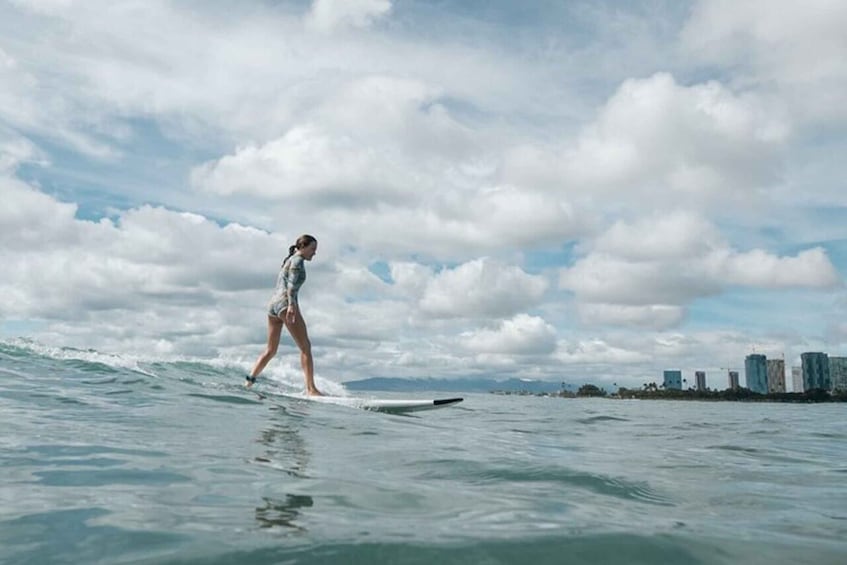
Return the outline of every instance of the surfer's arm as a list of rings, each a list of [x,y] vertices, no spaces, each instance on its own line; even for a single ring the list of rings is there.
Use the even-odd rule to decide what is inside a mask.
[[[301,256],[294,256],[288,267],[288,274],[287,279],[288,283],[286,287],[286,294],[288,301],[288,309],[293,312],[298,308],[298,295],[299,289],[305,280],[305,271],[303,267],[303,261]]]

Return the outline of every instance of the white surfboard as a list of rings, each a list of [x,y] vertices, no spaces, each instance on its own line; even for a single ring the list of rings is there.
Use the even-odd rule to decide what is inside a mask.
[[[460,397],[437,399],[401,399],[323,396],[313,396],[302,394],[282,394],[286,397],[296,399],[374,411],[398,413],[402,413],[436,409],[454,405],[464,400]]]

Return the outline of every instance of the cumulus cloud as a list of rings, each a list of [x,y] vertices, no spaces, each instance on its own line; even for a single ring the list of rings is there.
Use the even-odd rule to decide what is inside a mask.
[[[541,318],[524,314],[519,314],[510,319],[501,321],[498,327],[491,329],[482,329],[465,333],[461,337],[461,342],[466,349],[474,353],[488,353],[504,355],[544,355],[554,352],[556,345],[556,332],[554,327]]]
[[[668,214],[649,216],[635,223],[626,222],[621,220],[615,222],[591,244],[592,251],[631,260],[675,260],[706,253],[724,244],[716,227],[700,215],[690,212],[679,210]]]
[[[548,147],[520,145],[504,154],[504,180],[520,185],[539,186],[565,195],[577,203],[593,208],[599,199],[614,209],[671,209],[683,207],[726,211],[726,202],[751,202],[766,187],[779,180],[781,158],[790,130],[790,122],[782,116],[778,107],[752,92],[735,93],[719,82],[713,81],[686,86],[678,83],[670,73],[657,73],[649,77],[625,80],[573,142]]]
[[[685,307],[668,304],[656,304],[640,305],[578,302],[576,310],[581,320],[590,325],[629,326],[659,330],[678,326],[685,319]]]
[[[511,316],[538,303],[548,286],[547,280],[540,276],[528,274],[518,267],[487,258],[482,258],[465,263],[455,268],[442,271],[429,282],[420,303],[421,310],[426,314],[438,317],[464,317],[479,318]]]
[[[557,361],[567,364],[575,364],[589,366],[611,366],[625,364],[641,363],[650,360],[650,355],[643,349],[630,349],[610,343],[604,339],[590,339],[580,340],[573,342],[564,341],[558,344],[554,357]]]
[[[304,107],[308,107],[334,85],[334,77],[320,70],[345,66],[338,56],[327,54],[326,38],[308,38],[300,19],[268,6],[253,6],[241,11],[234,5],[221,12],[211,5],[202,11],[165,1],[132,5],[92,0],[74,4],[72,9],[64,9],[65,3],[25,3],[27,10],[4,9],[7,60],[17,61],[17,67],[0,71],[0,80],[9,87],[0,90],[0,117],[25,130],[59,140],[79,151],[106,159],[122,155],[119,148],[140,120],[153,120],[163,131],[185,143],[196,143],[199,137],[209,140],[235,132],[238,139],[274,136]],[[364,59],[361,46],[352,45],[347,53],[351,59]]]
[[[203,164],[192,171],[192,182],[199,190],[223,195],[246,194],[279,201],[295,197],[312,199],[328,206],[345,206],[414,203],[418,201],[422,192],[434,192],[441,183],[456,187],[473,182],[473,171],[462,172],[464,158],[470,163],[481,156],[480,142],[438,102],[440,91],[419,81],[382,76],[368,76],[339,87],[338,92],[303,115],[302,120],[280,137],[259,145],[253,144],[238,148],[234,153]]]
[[[192,183],[206,190],[223,195],[245,192],[272,199],[309,198],[327,205],[352,206],[358,201],[371,204],[376,201],[392,201],[393,195],[400,192],[397,187],[406,175],[403,168],[393,161],[390,156],[362,146],[348,136],[333,136],[315,126],[303,126],[292,129],[284,136],[260,147],[250,146],[239,148],[234,154],[196,168],[192,173]]]
[[[389,270],[392,281],[392,289],[403,297],[410,298],[419,299],[425,290],[428,283],[434,273],[432,268],[421,264],[408,261],[394,261],[389,264]]]
[[[591,213],[580,210],[567,201],[559,197],[514,186],[497,186],[481,189],[466,205],[466,217],[478,225],[487,227],[487,236],[492,242],[508,247],[519,247],[561,241],[579,236],[591,230],[594,219]]]
[[[842,30],[847,20],[847,7],[836,0],[812,0],[802,5],[786,0],[771,2],[764,0],[753,0],[737,6],[728,0],[697,1],[682,31],[683,38],[688,45],[702,50],[701,56],[719,58],[725,63],[731,60],[771,66],[765,68],[781,80],[807,80],[836,75],[843,77],[847,67],[842,58],[829,57],[847,46]],[[754,60],[739,58],[740,54],[756,57]]]
[[[7,317],[71,319],[88,310],[113,310],[146,311],[145,300],[149,299],[188,306],[213,308],[221,292],[256,289],[264,278],[259,267],[265,260],[260,250],[271,245],[281,249],[282,243],[266,233],[234,224],[221,227],[201,216],[147,206],[123,212],[116,220],[105,218],[96,222],[77,219],[77,205],[61,202],[15,179],[1,178],[0,184],[5,199],[0,218],[2,241],[0,253],[6,266],[1,276],[0,310]]]
[[[369,27],[375,21],[386,16],[390,12],[392,5],[391,0],[314,0],[306,19],[307,25],[319,31],[328,32],[346,28],[362,28]]]
[[[695,3],[689,19],[681,31],[682,45],[689,56],[701,61],[725,66],[735,72],[737,81],[758,84],[773,91],[774,87],[785,95],[784,99],[802,118],[819,119],[847,119],[842,101],[847,95],[847,60],[843,55],[847,49],[847,37],[843,32],[847,24],[847,5],[837,0],[813,0],[802,4],[788,0],[775,1],[755,0],[739,3],[728,0],[701,0]]]
[[[607,255],[592,254],[577,261],[573,267],[562,269],[560,287],[575,292],[577,299],[597,303],[634,305],[657,304],[685,304],[696,298],[716,294],[720,288],[720,282],[711,278],[704,278],[703,270],[695,260],[677,264],[672,262],[650,261],[644,262],[630,261]]]
[[[572,291],[580,305],[579,312],[588,322],[638,324],[656,327],[670,327],[682,321],[683,308],[695,299],[715,295],[732,284],[762,288],[785,288],[789,287],[830,288],[840,282],[840,276],[824,251],[818,248],[803,251],[794,256],[778,256],[760,249],[743,252],[737,251],[721,238],[716,228],[701,218],[689,213],[679,212],[667,216],[659,215],[633,222],[619,221],[597,239],[595,247],[571,267],[560,271],[560,287]],[[644,250],[638,249],[640,241],[646,242]]]
[[[607,103],[594,123],[583,132],[576,147],[568,156],[566,173],[573,184],[603,187],[620,187],[624,197],[660,194],[667,201],[710,202],[715,196],[747,191],[773,180],[773,155],[787,135],[787,125],[775,113],[763,111],[763,104],[752,95],[737,96],[716,81],[682,87],[669,74],[659,73],[645,79],[626,80]]]
[[[317,207],[332,214],[332,230],[349,229],[348,237],[366,245],[391,246],[404,253],[426,250],[440,256],[455,257],[456,249],[470,255],[477,251],[555,242],[587,231],[594,216],[579,211],[559,195],[522,186],[496,184],[498,156],[488,135],[463,125],[440,102],[441,91],[418,81],[375,75],[350,82],[334,97],[303,116],[304,121],[281,136],[260,146],[250,145],[193,169],[192,184],[202,192],[226,196],[245,195],[265,199],[288,216],[300,206]],[[368,241],[369,233],[389,242]]]
[[[802,251],[793,257],[778,257],[759,249],[744,253],[728,254],[720,265],[720,272],[728,283],[763,288],[779,288],[798,287],[821,288],[831,287],[840,282],[840,276],[823,248],[818,247]]]

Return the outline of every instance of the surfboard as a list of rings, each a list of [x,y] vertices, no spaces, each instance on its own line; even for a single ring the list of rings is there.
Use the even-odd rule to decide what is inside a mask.
[[[304,394],[283,394],[283,396],[294,399],[349,407],[373,411],[396,413],[403,413],[437,409],[452,406],[464,400],[460,397],[433,399],[401,399],[325,396],[311,396]]]

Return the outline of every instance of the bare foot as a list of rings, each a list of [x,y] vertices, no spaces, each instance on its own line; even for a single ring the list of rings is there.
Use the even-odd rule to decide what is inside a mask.
[[[311,396],[325,396],[318,389],[314,388],[314,389],[307,390],[307,394]]]
[[[245,379],[245,380],[244,386],[247,388],[251,388],[254,383],[255,383],[256,379],[255,377],[251,377],[248,375]]]

